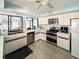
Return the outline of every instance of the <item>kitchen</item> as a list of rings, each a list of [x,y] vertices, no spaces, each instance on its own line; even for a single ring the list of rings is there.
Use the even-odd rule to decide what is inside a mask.
[[[35,19],[36,21],[35,22],[37,22],[36,26],[34,24],[31,26],[31,23],[34,23],[34,22],[32,22],[33,21],[33,19],[30,19],[30,20],[32,20],[32,21],[29,21],[28,23],[26,21],[27,24],[26,27],[27,27],[27,32],[26,33],[23,33],[23,31],[22,30],[20,30],[22,28],[20,27],[20,29],[18,31],[14,31],[12,32],[12,31],[9,31],[8,34],[6,34],[7,32],[6,32],[7,30],[5,30],[6,28],[3,28],[4,30],[6,31],[3,33],[4,34],[4,39],[6,39],[7,41],[5,41],[7,43],[13,41],[13,40],[11,40],[11,36],[12,38],[16,38],[14,39],[16,41],[16,39],[20,39],[20,38],[26,38],[24,39],[25,40],[22,46],[17,47],[15,50],[22,47],[22,46],[28,45],[34,43],[35,41],[39,41],[39,39],[41,39],[48,42],[50,44],[54,45],[60,48],[66,49],[64,49],[71,52],[71,54],[74,54],[72,53],[72,44],[71,44],[72,41],[71,41],[72,39],[69,39],[72,38],[72,37],[70,37],[71,36],[70,28],[73,28],[71,27],[72,25],[70,23],[72,23],[71,21],[69,24],[66,23],[64,26],[64,23],[62,25],[59,25],[59,21],[64,18],[63,18],[60,19],[60,17],[58,17],[58,15],[55,15],[55,19],[54,16],[51,17],[49,18],[49,17],[46,19],[46,24],[44,20],[43,24],[40,22],[41,20],[40,18],[38,23],[38,19]],[[8,47],[10,47],[11,46],[11,44],[14,45],[14,44],[11,43],[9,44],[6,44],[6,46],[5,47],[8,48],[6,51],[5,54],[8,54],[11,53],[11,52],[14,51],[14,50],[10,51],[10,50],[12,47],[10,49]],[[9,20],[12,23],[12,22],[15,22],[15,23],[18,22],[19,22],[14,20],[14,21],[11,21],[10,19],[12,18],[12,19],[15,18],[15,19],[19,19],[16,16],[9,16],[10,18]],[[69,18],[67,18],[67,14],[66,14],[66,18],[67,20],[72,21],[73,19],[77,19],[77,18],[71,18],[69,17]],[[10,30],[12,29],[13,30],[13,27],[11,26],[11,27],[9,27],[10,28]],[[21,24],[22,24],[22,20],[18,20],[21,21],[19,23],[21,22]],[[73,14],[71,13],[73,15],[75,14],[75,12],[73,12]],[[70,15],[70,13],[68,13],[68,17]],[[14,27],[14,29],[17,28],[17,26],[16,27]],[[30,24],[29,26],[27,27],[28,24]],[[59,14],[59,16],[61,16],[61,14]],[[45,18],[44,16],[42,20]],[[32,41],[28,41],[28,39]],[[65,15],[65,14],[62,14],[62,15]],[[8,17],[6,17],[6,20]],[[27,21],[29,20],[29,17]],[[32,36],[29,35],[32,34]],[[4,18],[5,16],[3,15]],[[78,14],[77,12],[76,14]],[[38,26],[38,24],[40,25]],[[9,39],[10,41],[8,41]],[[15,46],[16,46],[16,43]],[[64,21],[66,21],[64,20]],[[52,21],[50,22],[50,21]],[[12,25],[10,24],[10,25]],[[7,36],[7,35],[9,35]],[[75,37],[73,36],[73,37]],[[27,44],[26,43],[27,42]],[[2,17],[2,16],[1,16]],[[21,19],[22,19],[22,18]],[[70,20],[69,19],[70,19]],[[72,19],[72,20],[71,20]],[[30,23],[31,22],[31,23]],[[14,24],[14,23],[13,23]],[[44,24],[45,23],[45,24]],[[4,24],[5,25],[5,24]],[[6,25],[7,26],[7,25]],[[23,25],[22,25],[23,26]],[[12,27],[12,28],[11,28]],[[35,29],[36,28],[36,29]],[[25,31],[26,31],[26,30]],[[19,33],[19,34],[18,34]],[[22,36],[22,37],[21,37]],[[31,38],[31,39],[30,39]],[[34,39],[33,38],[34,38]],[[52,38],[52,39],[51,39]],[[33,40],[32,39],[33,39]],[[27,41],[26,40],[27,40]],[[22,41],[21,41],[22,42]],[[21,43],[22,44],[22,43]]]
[[[77,11],[76,12],[70,12],[70,13],[68,12],[68,13],[57,14],[52,16],[42,17],[42,18],[40,18],[40,20],[39,20],[43,24],[45,23],[45,26],[46,24],[49,24],[50,21],[49,20],[52,19],[53,21],[52,23],[54,23],[54,19],[60,19],[58,20],[58,26],[57,23],[56,24],[54,24],[52,26],[50,25],[50,31],[51,31],[50,34],[52,34],[53,33],[53,31],[55,32],[56,31],[57,33],[56,33],[56,36],[55,37],[57,38],[55,39],[56,41],[53,41],[53,42],[55,42],[55,44],[56,46],[66,49],[66,50],[71,52],[71,55],[78,57],[78,50],[75,50],[75,48],[77,48],[77,45],[75,45],[76,44],[79,42],[73,41],[77,37],[75,36],[76,34],[74,34],[76,30],[76,32],[79,32],[77,30],[78,27],[76,27],[79,24],[75,22],[78,22],[78,18],[79,16],[78,16],[79,12]],[[47,35],[49,32],[46,34],[49,38],[47,41],[49,40],[49,43],[51,43],[53,39],[52,40],[50,39],[51,37]],[[47,21],[48,23],[45,23],[45,21]],[[57,32],[59,27],[59,32]],[[56,30],[53,30],[53,28],[55,29],[56,28]],[[75,37],[74,39],[72,38]],[[42,21],[44,21],[43,23]],[[53,35],[51,35],[53,37]],[[73,46],[74,44],[75,46]],[[65,19],[63,20],[63,19]],[[43,20],[41,21],[41,20]],[[44,20],[46,20],[44,21]],[[75,24],[73,25],[73,24]],[[75,27],[73,28],[73,27]],[[74,28],[76,28],[74,29]],[[73,34],[73,36],[72,35]],[[77,41],[79,41],[77,40]],[[74,48],[74,47],[76,47]],[[51,28],[52,28],[52,29]],[[74,30],[74,31],[73,31]],[[72,43],[73,42],[73,43]],[[75,43],[74,43],[75,42]],[[53,43],[52,43],[53,44]]]
[[[79,58],[79,50],[78,46],[79,44],[78,35],[79,37],[78,31],[79,27],[78,29],[79,14],[79,10],[75,10],[71,11],[71,10],[63,12],[52,14],[43,16],[35,17],[33,13],[32,12],[33,16],[28,15],[23,13],[18,12],[13,10],[8,9],[4,10],[6,9],[1,9],[0,12],[1,12],[0,15],[0,37],[1,35],[0,40],[1,38],[0,45],[1,45],[0,48],[1,49],[0,52],[1,52],[0,55],[1,56],[0,59],[54,59],[52,58],[57,59],[75,59]],[[39,1],[37,1],[37,4],[41,2]],[[13,6],[14,6],[15,9],[15,5],[10,4]],[[9,3],[13,1],[11,0],[11,1]],[[52,7],[53,6],[49,7],[52,8]],[[8,1],[10,0],[6,0]],[[30,3],[29,1],[28,3]]]

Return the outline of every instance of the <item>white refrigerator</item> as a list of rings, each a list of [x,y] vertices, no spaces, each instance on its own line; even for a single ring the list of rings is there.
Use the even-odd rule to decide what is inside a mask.
[[[71,19],[71,52],[72,56],[77,57],[75,58],[79,58],[79,19]]]

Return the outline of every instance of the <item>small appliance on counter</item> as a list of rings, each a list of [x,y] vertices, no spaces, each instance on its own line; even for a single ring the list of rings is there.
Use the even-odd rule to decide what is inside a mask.
[[[69,27],[67,26],[63,26],[61,27],[60,28],[60,32],[65,33],[69,33]]]

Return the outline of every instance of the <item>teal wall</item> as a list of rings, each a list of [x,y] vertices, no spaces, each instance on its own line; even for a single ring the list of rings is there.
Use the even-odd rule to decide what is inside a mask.
[[[73,1],[71,4],[63,6],[64,7],[58,7],[60,8],[53,9],[53,13],[60,13],[70,11],[79,10],[79,0],[73,0]],[[71,1],[72,1],[72,0],[71,0]]]
[[[20,6],[10,3],[5,0],[4,4],[4,8],[22,8]]]

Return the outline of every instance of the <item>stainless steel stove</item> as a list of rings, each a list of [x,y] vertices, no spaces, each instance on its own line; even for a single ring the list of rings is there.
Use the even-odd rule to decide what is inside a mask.
[[[56,28],[48,30],[46,35],[47,39],[47,41],[56,45],[57,43],[57,31],[58,33],[59,29],[54,29]]]

